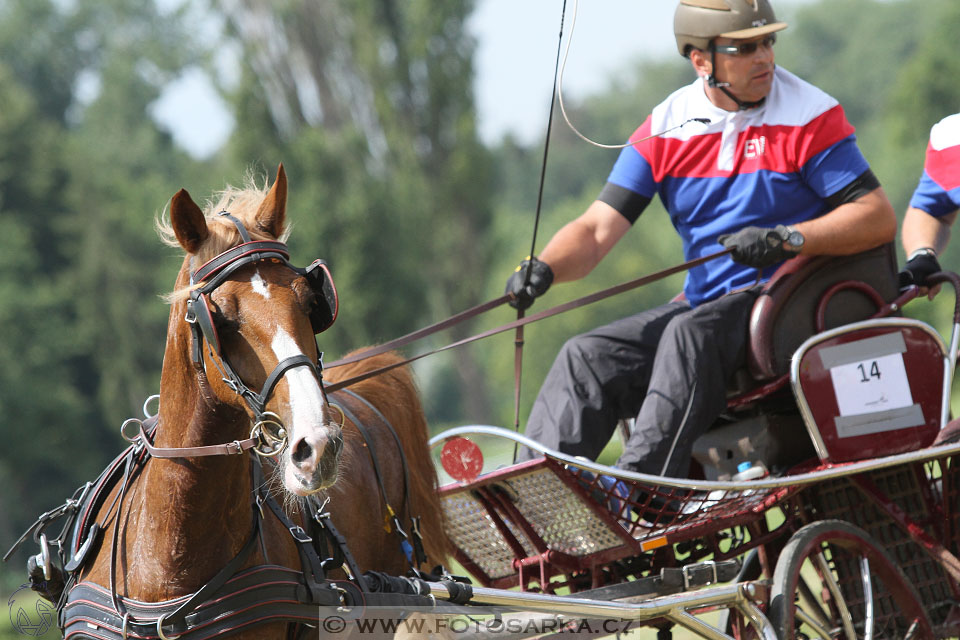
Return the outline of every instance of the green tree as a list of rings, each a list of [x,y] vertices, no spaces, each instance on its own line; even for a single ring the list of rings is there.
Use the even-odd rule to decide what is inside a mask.
[[[480,277],[487,262],[490,188],[489,160],[477,137],[471,84],[474,42],[464,26],[473,4],[435,1],[351,3],[247,0],[217,2],[228,25],[227,34],[242,49],[242,80],[230,93],[239,124],[229,150],[239,166],[250,162],[272,167],[281,159],[290,170],[292,217],[298,227],[290,242],[295,251],[319,251],[331,264],[344,303],[339,323],[321,338],[322,348],[336,352],[387,339],[480,302]],[[471,410],[484,411],[483,378],[467,355],[452,372],[470,392],[455,394],[444,402],[476,401]],[[453,339],[468,330],[458,328]]]
[[[116,429],[125,417],[138,414],[145,396],[156,390],[167,310],[157,296],[172,284],[175,264],[163,253],[152,229],[153,218],[184,177],[198,172],[150,117],[149,108],[163,87],[191,59],[190,37],[179,27],[180,13],[160,15],[152,4],[126,0],[105,0],[95,3],[66,3],[44,0],[0,1],[0,197],[0,220],[5,231],[0,239],[0,320],[4,329],[0,342],[0,412],[0,436],[14,444],[0,452],[0,540],[11,541],[38,514],[63,501],[79,485],[93,478],[122,445]],[[22,582],[19,569],[3,575]],[[169,49],[167,38],[181,46]]]

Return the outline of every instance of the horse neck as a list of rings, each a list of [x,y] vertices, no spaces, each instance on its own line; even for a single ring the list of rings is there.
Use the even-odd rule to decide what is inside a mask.
[[[141,510],[150,514],[135,524],[137,547],[149,549],[159,565],[149,569],[175,575],[179,569],[191,576],[204,576],[201,566],[221,567],[238,552],[250,535],[252,523],[252,492],[250,455],[217,455],[219,456],[164,459],[155,457],[147,463],[140,483]],[[206,384],[205,375],[195,367],[190,356],[191,335],[183,320],[183,305],[174,304],[172,309],[161,379],[159,422],[153,443],[159,447],[192,447],[223,443],[246,437],[249,421],[246,412],[220,402]]]

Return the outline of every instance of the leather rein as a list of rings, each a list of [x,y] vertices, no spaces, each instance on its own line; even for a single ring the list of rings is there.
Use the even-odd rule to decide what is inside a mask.
[[[326,386],[328,392],[339,390],[362,381],[437,353],[449,350],[539,321],[637,288],[730,254],[733,249],[726,249],[719,252],[691,260],[602,290],[512,321],[455,342],[411,357],[399,362],[390,364]],[[325,365],[329,369],[359,361],[400,347],[458,324],[515,299],[514,294],[507,294],[461,312],[449,318],[387,342],[355,353]]]

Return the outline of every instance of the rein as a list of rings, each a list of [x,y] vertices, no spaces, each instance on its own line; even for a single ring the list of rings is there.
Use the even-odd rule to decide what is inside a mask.
[[[378,368],[350,378],[326,385],[327,392],[333,392],[434,354],[452,349],[584,306],[637,288],[730,254],[733,249],[725,249],[719,252],[698,258],[661,270],[541,311],[436,349],[413,356],[405,360]],[[448,320],[427,327],[380,346],[361,351],[346,358],[326,365],[328,369],[365,359],[401,344],[405,344],[455,324],[450,321],[455,318],[460,321],[470,318],[482,312],[500,305],[514,298],[511,294],[477,306],[460,313]]]

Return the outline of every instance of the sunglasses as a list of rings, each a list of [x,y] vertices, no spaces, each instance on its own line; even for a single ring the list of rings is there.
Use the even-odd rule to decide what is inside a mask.
[[[737,45],[712,45],[715,52],[733,56],[745,56],[754,54],[761,45],[767,48],[772,48],[776,41],[776,34],[771,34],[759,40],[744,43]]]

